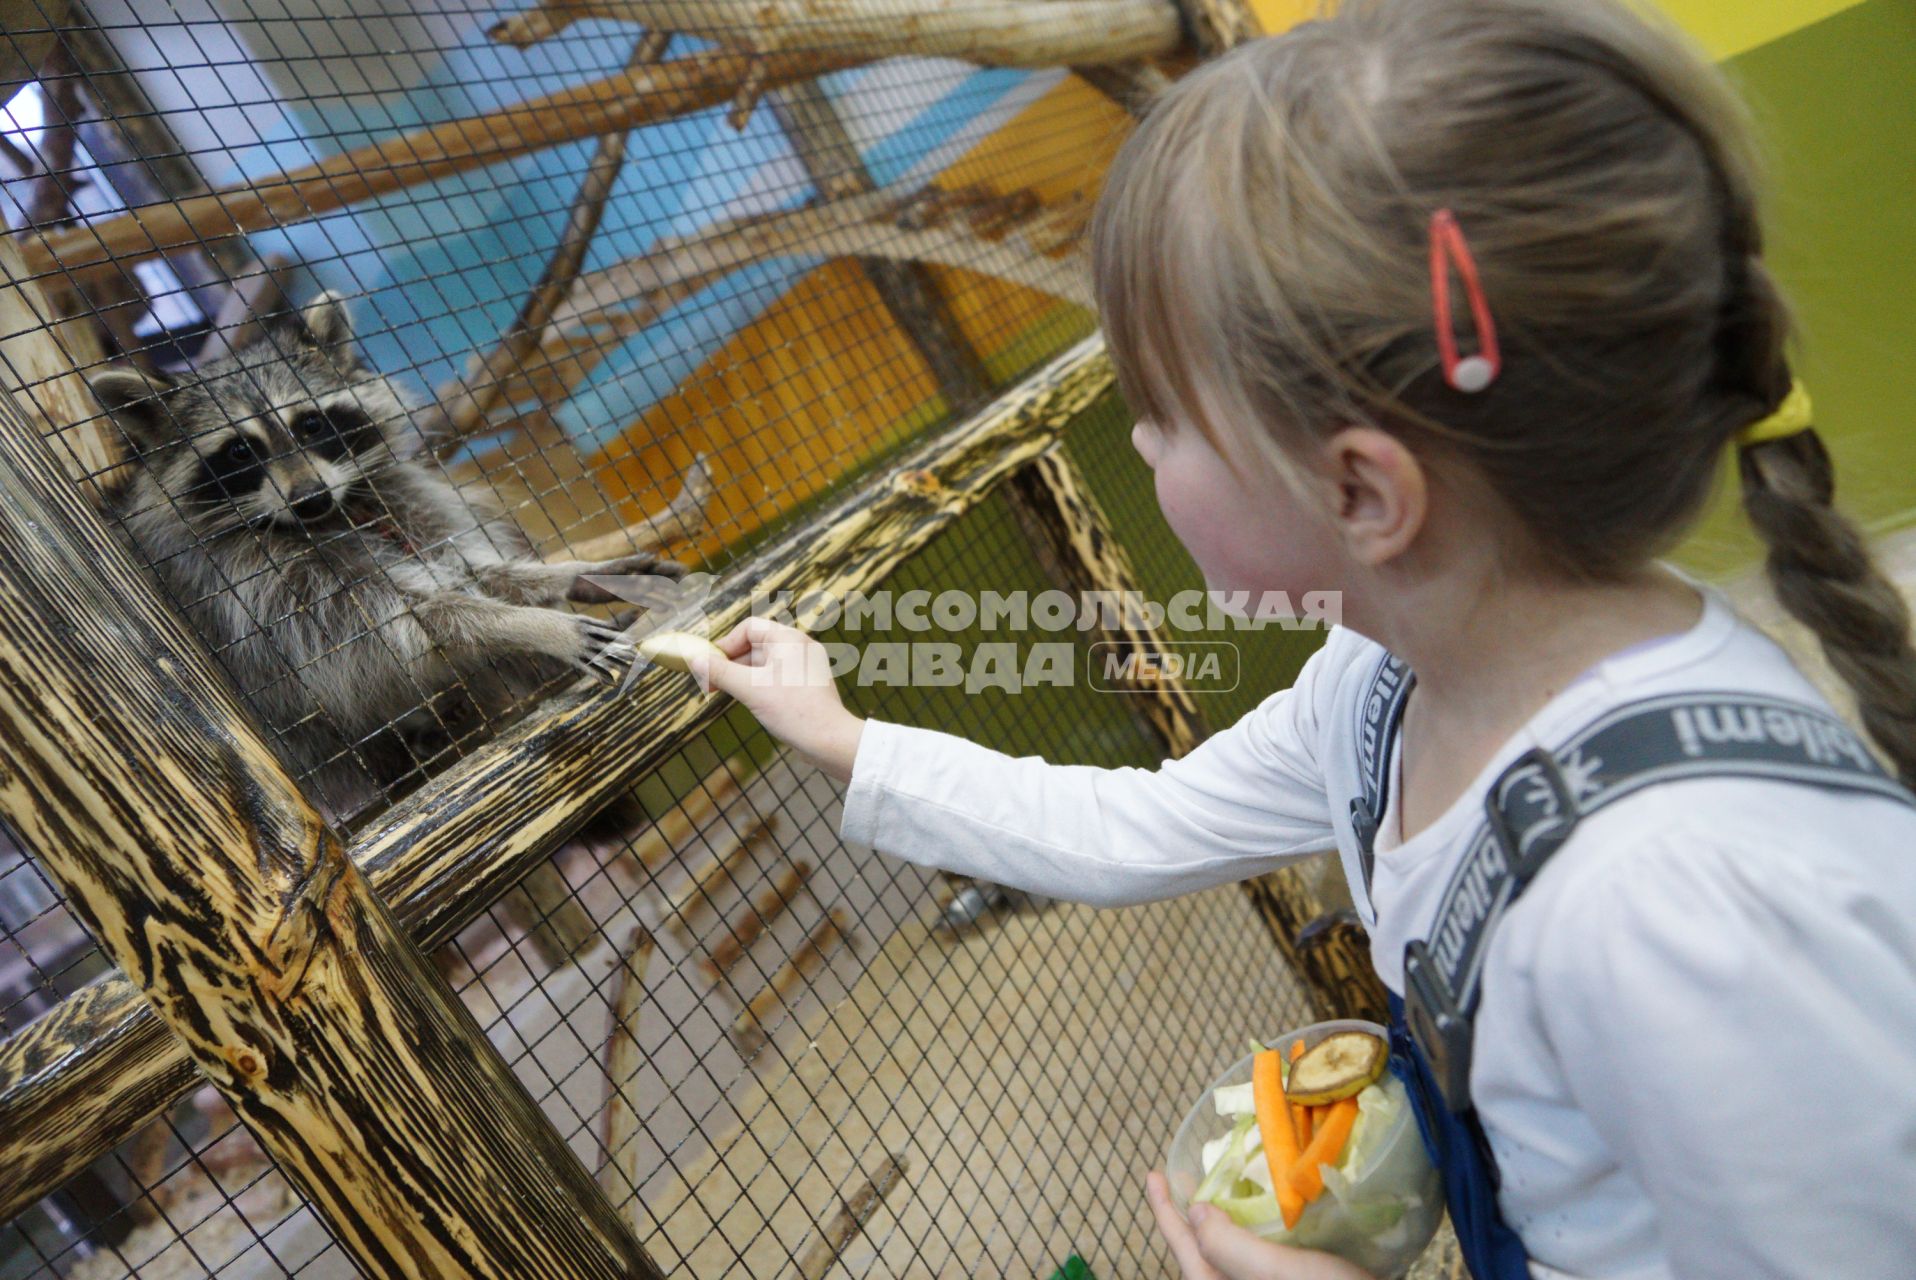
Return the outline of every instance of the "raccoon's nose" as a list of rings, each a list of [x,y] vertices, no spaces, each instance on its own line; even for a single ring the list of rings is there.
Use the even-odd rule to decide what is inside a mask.
[[[290,508],[301,521],[312,521],[324,518],[333,511],[335,504],[331,491],[323,482],[311,481],[296,486],[290,495]]]

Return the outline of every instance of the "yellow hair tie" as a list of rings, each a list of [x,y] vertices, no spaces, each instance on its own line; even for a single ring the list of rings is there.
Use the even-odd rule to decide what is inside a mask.
[[[1782,402],[1772,413],[1742,429],[1737,435],[1738,448],[1747,448],[1760,443],[1796,435],[1812,428],[1812,404],[1806,388],[1800,379],[1795,379]]]

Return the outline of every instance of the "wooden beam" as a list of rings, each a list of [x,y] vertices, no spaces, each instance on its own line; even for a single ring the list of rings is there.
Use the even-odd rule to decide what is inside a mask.
[[[675,118],[727,101],[756,61],[769,88],[858,64],[865,58],[801,52],[755,57],[724,51],[693,54],[673,61],[648,65],[479,116],[455,120],[340,153],[315,164],[220,189],[206,195],[146,206],[108,220],[22,240],[25,259],[36,273],[110,266],[185,247],[210,247],[231,236],[298,223],[368,199],[567,142]]]
[[[638,1245],[457,998],[427,965],[266,745],[197,639],[159,597],[7,394],[0,405],[0,812],[110,958],[139,985],[173,1040],[227,1100],[365,1273],[384,1276],[657,1276]]]
[[[684,676],[654,668],[624,695],[585,682],[505,730],[500,737],[396,804],[357,837],[351,854],[424,950],[444,941],[543,861],[593,813],[663,765],[726,710],[727,699],[688,697]],[[1114,381],[1100,336],[1085,339],[978,414],[919,445],[811,523],[764,547],[715,593],[710,614],[715,635],[745,617],[755,599],[870,590],[1059,436],[1067,424],[1111,390]],[[0,1043],[0,1131],[10,1135],[9,1160],[0,1163],[0,1221],[9,1218],[122,1141],[193,1085],[192,1062],[124,977],[115,977]]]
[[[525,47],[548,38],[580,18],[601,18],[697,36],[756,51],[812,49],[840,54],[854,51],[871,60],[904,56],[957,58],[986,65],[1032,67],[1131,60],[1175,51],[1181,39],[1178,9],[1164,0],[914,0],[904,7],[887,0],[544,0],[541,4],[493,26],[488,33],[496,41]]]

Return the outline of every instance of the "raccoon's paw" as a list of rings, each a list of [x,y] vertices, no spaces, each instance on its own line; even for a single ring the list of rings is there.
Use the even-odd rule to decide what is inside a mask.
[[[663,559],[652,553],[638,553],[631,556],[597,563],[591,567],[590,574],[576,577],[567,592],[567,598],[573,602],[598,604],[611,603],[626,598],[589,579],[593,577],[618,577],[647,575],[667,578],[675,581],[683,578],[688,568],[676,560]]]
[[[623,629],[596,617],[572,615],[571,619],[577,628],[579,639],[579,651],[572,657],[573,666],[617,684],[624,671],[636,658],[636,650],[632,643],[624,638]]]

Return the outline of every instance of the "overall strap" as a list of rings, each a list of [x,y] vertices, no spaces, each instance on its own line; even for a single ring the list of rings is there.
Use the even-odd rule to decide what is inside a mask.
[[[1452,1111],[1467,1110],[1472,1022],[1480,996],[1481,969],[1492,928],[1554,854],[1567,842],[1581,819],[1645,787],[1697,777],[1744,777],[1876,795],[1915,805],[1916,797],[1884,771],[1862,741],[1832,714],[1810,705],[1739,692],[1670,694],[1625,704],[1595,720],[1554,751],[1533,747],[1501,773],[1486,796],[1486,817],[1445,888],[1429,938],[1408,943],[1405,956],[1405,1011],[1408,1025]]]
[[[1367,899],[1373,878],[1375,840],[1388,800],[1390,747],[1415,678],[1405,662],[1386,652],[1374,670],[1365,696],[1360,700],[1357,738],[1361,795],[1350,802],[1350,820],[1358,842],[1361,877]]]

